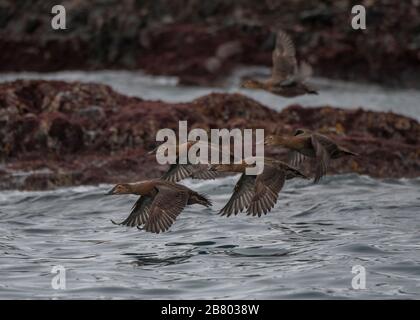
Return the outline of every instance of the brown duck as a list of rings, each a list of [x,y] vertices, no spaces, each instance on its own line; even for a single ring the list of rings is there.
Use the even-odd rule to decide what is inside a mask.
[[[291,165],[296,167],[303,161],[305,157],[315,158],[317,163],[314,183],[316,183],[326,174],[329,163],[331,159],[335,159],[350,155],[355,156],[359,155],[339,145],[331,139],[318,133],[302,129],[298,129],[292,137],[287,137],[272,135],[265,138],[265,145],[281,146],[290,150],[289,156]]]
[[[194,145],[200,144],[199,140],[195,141],[189,141],[186,143],[176,145],[176,152],[177,156],[175,164],[171,164],[168,170],[161,178],[161,179],[172,182],[176,182],[180,181],[189,177],[193,179],[211,180],[216,178],[220,175],[216,172],[208,170],[208,164],[194,164],[189,161],[185,164],[179,164],[179,153],[182,146],[186,148],[187,152]],[[208,152],[209,158],[213,149],[221,150],[214,144],[208,143]],[[150,154],[155,154],[158,152],[159,146],[148,153]],[[228,156],[232,159],[232,154]]]
[[[210,166],[210,170],[221,172],[232,172],[243,173],[236,184],[232,195],[227,204],[221,210],[219,214],[229,216],[233,214],[236,215],[246,209],[248,214],[253,216],[265,214],[273,208],[277,201],[278,195],[287,179],[291,179],[295,177],[307,178],[303,173],[283,162],[265,157],[264,162],[264,168],[262,173],[258,175],[246,175],[245,170],[249,165],[244,161],[238,164],[222,164]]]
[[[312,75],[312,68],[308,63],[301,62],[298,68],[295,48],[291,39],[285,32],[281,30],[277,32],[275,49],[272,54],[273,67],[272,68],[272,74],[270,78],[264,81],[260,81],[253,79],[247,79],[242,82],[241,87],[251,89],[260,89],[268,91],[274,94],[286,97],[294,97],[305,94],[319,94],[316,90],[310,87],[306,83],[307,79]]]
[[[198,204],[202,205],[206,207],[210,207],[211,203],[206,197],[182,185],[158,179],[153,180],[147,180],[136,183],[126,184],[118,184],[106,194],[108,195],[127,194],[133,194],[141,196],[134,205],[128,217],[120,223],[116,223],[110,220],[115,224],[133,227],[135,226],[139,227],[144,226],[142,229],[148,232],[157,233],[163,232],[169,229],[179,215],[187,205]]]

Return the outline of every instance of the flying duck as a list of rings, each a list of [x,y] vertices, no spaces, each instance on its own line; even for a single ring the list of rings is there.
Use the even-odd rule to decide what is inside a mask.
[[[298,67],[296,56],[296,51],[293,43],[290,37],[285,32],[281,30],[277,32],[276,39],[276,45],[272,55],[273,64],[271,78],[261,81],[254,79],[247,79],[242,82],[241,87],[251,89],[260,89],[268,91],[274,94],[286,97],[294,97],[305,94],[318,94],[317,91],[306,84],[307,79],[312,75],[312,69],[310,65],[302,61]]]
[[[211,204],[207,197],[192,190],[185,186],[168,181],[157,179],[152,180],[147,180],[135,183],[130,183],[118,184],[107,193],[109,195],[132,194],[141,196],[134,205],[128,217],[119,224],[111,220],[114,224],[132,227],[136,226],[148,232],[157,233],[167,231],[187,205],[199,204],[209,208]]]
[[[329,163],[331,159],[335,159],[350,155],[355,156],[359,155],[339,145],[330,138],[318,133],[303,129],[297,129],[293,137],[287,137],[275,135],[271,135],[265,138],[264,145],[281,146],[290,150],[289,155],[291,165],[297,167],[303,161],[305,157],[315,158],[317,163],[314,183],[316,183],[326,174]]]

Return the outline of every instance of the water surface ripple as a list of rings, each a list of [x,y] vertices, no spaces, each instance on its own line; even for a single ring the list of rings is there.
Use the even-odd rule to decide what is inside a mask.
[[[249,217],[244,214],[228,218],[218,216],[217,212],[227,201],[238,176],[227,177],[216,181],[195,182],[187,180],[185,184],[209,195],[214,202],[214,209],[191,206],[181,214],[169,232],[157,235],[133,229],[113,225],[109,219],[124,219],[135,200],[134,196],[102,196],[111,186],[86,186],[43,192],[0,191],[0,298],[38,299],[67,298],[95,299],[100,298],[200,299],[209,298],[223,299],[332,298],[420,298],[420,197],[419,193],[420,179],[379,180],[357,175],[328,176],[320,185],[295,180],[287,184],[274,211],[261,218]],[[67,290],[53,290],[51,268],[60,264],[66,268]],[[355,264],[366,267],[366,290],[354,290],[351,286],[352,275],[351,270]]]

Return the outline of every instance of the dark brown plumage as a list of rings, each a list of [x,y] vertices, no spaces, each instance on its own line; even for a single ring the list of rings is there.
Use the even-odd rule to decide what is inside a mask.
[[[252,79],[246,80],[242,83],[241,87],[252,89],[260,89],[268,91],[274,94],[286,97],[293,97],[305,94],[318,94],[316,90],[310,87],[306,83],[307,79],[312,75],[312,69],[310,65],[302,61],[298,67],[295,48],[291,39],[284,31],[278,31],[276,38],[276,46],[273,52],[272,57],[273,64],[271,77],[264,81],[260,81]]]
[[[318,133],[302,129],[298,129],[293,137],[285,137],[272,135],[265,138],[265,145],[281,146],[290,150],[289,156],[291,165],[296,167],[303,161],[305,157],[315,158],[317,163],[314,181],[316,183],[326,174],[329,163],[331,159],[335,159],[349,155],[356,156],[359,155],[339,145],[331,139]]]
[[[221,209],[220,214],[226,216],[235,215],[247,208],[247,214],[255,216],[265,214],[273,208],[278,199],[278,195],[282,188],[286,179],[291,179],[295,177],[299,177],[306,178],[306,176],[296,169],[283,162],[265,157],[264,162],[264,169],[262,173],[258,175],[246,175],[245,170],[249,165],[244,162],[237,164],[223,164],[211,166],[210,170],[222,172],[237,172],[242,174],[234,188],[233,194],[226,205]]]
[[[131,227],[138,226],[136,227],[145,226],[141,228],[148,232],[157,233],[163,232],[169,229],[179,215],[187,205],[198,204],[208,207],[211,206],[211,202],[204,196],[192,190],[185,186],[160,179],[154,180],[146,180],[141,182],[130,184],[118,184],[108,193],[109,195],[122,194],[131,194],[140,195],[140,197],[134,205],[128,217],[120,223],[112,223]]]

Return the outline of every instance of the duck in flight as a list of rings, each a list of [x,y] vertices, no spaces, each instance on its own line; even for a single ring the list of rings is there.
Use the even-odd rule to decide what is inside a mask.
[[[147,180],[136,183],[124,184],[118,184],[107,193],[109,195],[132,194],[141,196],[135,203],[129,215],[124,221],[117,223],[111,220],[112,223],[132,227],[137,226],[139,229],[143,229],[148,232],[158,233],[167,231],[175,221],[177,217],[184,209],[187,205],[198,204],[206,207],[210,207],[211,203],[206,196],[198,193],[185,186],[160,179]]]
[[[311,130],[298,129],[292,137],[287,137],[275,135],[271,135],[265,138],[264,144],[271,146],[281,146],[290,150],[289,154],[290,164],[295,167],[298,167],[305,157],[316,158],[316,167],[314,183],[318,183],[322,176],[326,175],[327,169],[331,159],[337,159],[347,155],[355,156],[359,155],[339,145],[330,138],[318,133],[310,131]]]
[[[296,51],[293,43],[290,37],[283,31],[279,30],[276,36],[276,43],[275,48],[272,54],[272,74],[269,79],[262,81],[254,79],[247,79],[242,82],[241,87],[251,89],[260,89],[268,91],[274,94],[286,97],[294,97],[306,94],[319,94],[316,90],[305,83],[312,74],[312,69],[310,65],[304,62],[301,62],[298,67],[296,56]]]
[[[224,164],[212,165],[209,170],[221,172],[230,172],[243,173],[236,184],[232,195],[227,204],[223,207],[219,213],[220,215],[229,217],[233,214],[236,215],[246,209],[248,214],[253,216],[265,214],[271,210],[277,202],[278,196],[286,180],[298,177],[308,179],[305,175],[298,170],[281,161],[265,157],[264,160],[264,168],[262,173],[258,175],[246,175],[245,168],[253,166],[244,162],[236,164]]]

